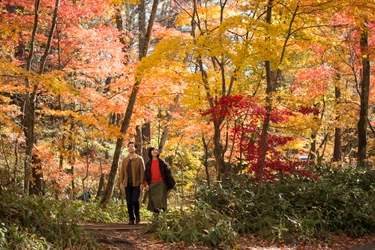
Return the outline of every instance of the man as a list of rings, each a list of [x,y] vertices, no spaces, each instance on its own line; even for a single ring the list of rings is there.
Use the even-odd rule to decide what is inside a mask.
[[[129,225],[139,224],[140,220],[140,213],[139,215],[140,205],[139,200],[140,194],[143,188],[144,178],[144,174],[145,168],[143,158],[135,153],[136,147],[135,142],[129,142],[127,146],[128,151],[129,155],[123,159],[120,170],[120,177],[119,175],[120,183],[120,188],[123,192],[124,188],[125,188],[126,201],[128,210],[129,218]]]

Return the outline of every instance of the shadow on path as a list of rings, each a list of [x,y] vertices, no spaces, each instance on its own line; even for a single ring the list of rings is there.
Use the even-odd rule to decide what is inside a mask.
[[[370,244],[362,246],[348,248],[347,250],[375,250],[375,244]]]
[[[129,225],[126,223],[87,223],[77,224],[80,226],[85,230],[139,230],[145,227],[149,222],[141,222],[141,223],[134,225]]]

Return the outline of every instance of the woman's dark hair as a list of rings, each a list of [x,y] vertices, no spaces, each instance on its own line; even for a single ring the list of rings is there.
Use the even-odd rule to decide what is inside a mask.
[[[148,150],[148,156],[151,161],[152,159],[153,158],[151,153],[154,149],[158,149],[157,148],[152,146],[152,148],[151,146]],[[160,155],[158,152],[157,158],[159,158],[159,154]]]

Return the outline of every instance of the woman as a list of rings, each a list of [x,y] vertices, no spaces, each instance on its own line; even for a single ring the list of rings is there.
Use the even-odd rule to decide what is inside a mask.
[[[159,151],[156,147],[151,147],[148,151],[149,160],[146,162],[145,169],[145,188],[148,192],[149,200],[147,208],[150,211],[157,213],[167,210],[167,200],[168,190],[175,187],[175,182],[171,174],[170,168],[167,165],[165,161],[159,158]]]

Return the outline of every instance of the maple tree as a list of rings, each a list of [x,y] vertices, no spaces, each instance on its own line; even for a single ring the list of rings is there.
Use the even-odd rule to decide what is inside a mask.
[[[197,63],[197,72],[201,71],[202,75],[201,81],[203,91],[211,108],[213,108],[218,100],[223,97],[228,96],[239,91],[243,91],[245,86],[247,87],[246,92],[251,93],[251,90],[258,91],[256,84],[253,89],[243,83],[248,82],[247,75],[248,69],[253,67],[254,71],[259,72],[259,76],[264,77],[262,74],[263,68],[259,68],[259,61],[272,55],[259,50],[251,54],[242,53],[250,50],[245,47],[251,42],[252,48],[257,48],[257,43],[264,46],[265,42],[262,38],[266,35],[255,33],[258,31],[245,27],[236,21],[241,19],[247,18],[250,23],[252,19],[259,22],[256,14],[258,10],[260,16],[267,3],[256,5],[258,9],[256,10],[252,9],[254,16],[248,17],[235,14],[233,10],[240,7],[242,3],[238,5],[223,0],[220,5],[206,3],[207,5],[197,5],[190,8],[186,6],[185,12],[191,9],[190,17],[197,23],[197,34],[192,36],[198,46],[208,48],[205,50],[198,48],[189,48],[189,51],[197,51],[196,55]],[[225,162],[225,152],[229,149],[223,145],[228,145],[228,141],[222,141],[222,132],[225,127],[225,120],[220,116],[217,118],[213,117],[212,121],[214,128],[214,155],[224,180],[230,166],[230,162]],[[272,60],[275,64],[274,68],[281,68],[277,65],[283,64],[284,51],[288,43],[288,39],[283,42],[275,42],[278,37],[272,37],[269,44],[264,47],[271,49],[276,49],[279,43],[281,46],[280,58],[275,57],[278,53],[274,54]],[[277,78],[269,78],[269,82],[268,93],[266,89],[268,89],[261,86],[261,91],[266,90],[266,94],[270,94],[276,89],[276,80],[281,71],[276,71],[273,73],[268,71],[268,76],[273,75]],[[279,29],[279,26],[274,26],[272,31],[281,30],[288,32],[287,26],[283,29]],[[266,134],[268,125],[266,121],[264,129],[264,135]],[[263,147],[265,148],[266,136],[264,136]],[[290,34],[286,37],[290,38],[293,31],[289,29]],[[210,8],[211,12],[205,12],[205,8]],[[212,61],[212,68],[208,67]],[[250,4],[245,6],[250,9]],[[234,52],[232,48],[237,48]],[[211,82],[216,83],[211,86]],[[210,21],[202,21],[206,19]],[[203,62],[203,59],[208,60]],[[250,58],[254,59],[252,62]],[[266,152],[264,149],[264,156]],[[207,32],[212,29],[213,31]]]

